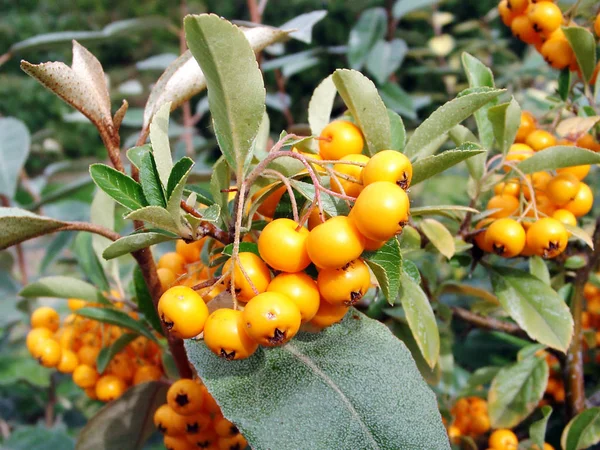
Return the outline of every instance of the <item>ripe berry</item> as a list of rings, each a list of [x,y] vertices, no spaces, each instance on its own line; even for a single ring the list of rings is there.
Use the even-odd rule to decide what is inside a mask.
[[[541,46],[541,53],[546,62],[552,67],[556,69],[561,70],[569,66],[573,58],[574,53],[568,41],[564,38],[562,39],[549,39]]]
[[[486,233],[486,245],[490,246],[493,252],[501,256],[508,258],[516,256],[525,248],[526,235],[525,231],[520,223],[512,219],[506,218],[502,218],[493,222],[489,227]]]
[[[555,219],[551,218],[542,218],[534,223],[527,231],[527,244],[532,250],[537,255],[547,259],[553,258],[562,253],[566,248],[568,241],[568,233],[562,223]]]
[[[114,375],[104,375],[97,380],[96,387],[96,395],[99,401],[108,402],[120,397],[125,391],[127,387],[124,381],[120,378]]]
[[[394,150],[384,150],[375,154],[369,161],[363,171],[363,183],[366,186],[379,181],[387,181],[396,184],[405,190],[409,188],[413,173],[413,169],[409,159],[403,154]]]
[[[147,382],[151,381],[155,381],[159,380],[162,376],[162,372],[157,366],[148,364],[139,367],[136,369],[133,380],[133,384],[136,385]]]
[[[585,134],[579,138],[576,142],[576,146],[590,150],[595,152],[599,152],[600,150],[600,143],[598,143],[594,137],[590,134]]]
[[[68,306],[71,311],[75,311],[82,308],[86,306],[89,306],[87,301],[85,300],[78,299],[74,298],[70,298],[69,300],[68,298]]]
[[[512,179],[505,182],[498,183],[494,188],[494,193],[497,195],[510,195],[515,197],[519,196],[521,190],[520,181],[519,179]]]
[[[591,165],[577,165],[579,166],[574,166],[557,169],[556,171],[558,174],[569,173],[573,175],[581,181],[587,176],[590,170]]]
[[[511,195],[502,194],[491,197],[487,204],[486,209],[489,210],[493,210],[497,209],[499,210],[493,213],[488,217],[495,218],[499,218],[508,217],[518,212],[520,203],[518,199]]]
[[[552,214],[552,218],[557,220],[566,225],[577,226],[577,219],[572,212],[564,209],[558,209]]]
[[[39,307],[32,313],[31,318],[31,324],[32,328],[47,328],[53,332],[57,331],[60,325],[60,318],[57,312],[53,308],[47,307]]]
[[[98,374],[95,368],[84,364],[80,364],[74,369],[72,377],[74,383],[78,386],[85,389],[91,387],[95,385],[98,379]]]
[[[30,353],[34,355],[39,344],[48,339],[51,339],[53,336],[53,332],[47,328],[35,328],[28,332],[26,339],[26,345]]]
[[[246,326],[245,330],[249,336],[261,345],[270,346],[274,346],[283,345],[293,338],[298,331],[301,321],[301,315],[299,310],[292,300],[282,294],[274,292],[265,292],[253,298],[246,306],[242,314],[243,320]]]
[[[488,443],[489,447],[493,449],[510,450],[516,450],[518,446],[518,439],[512,431],[508,429],[497,429],[490,435]]]
[[[235,291],[238,299],[242,301],[247,302],[256,295],[256,293],[240,268],[240,264],[248,276],[257,292],[261,293],[265,291],[271,279],[271,275],[269,269],[263,260],[255,254],[250,252],[241,252],[239,255],[239,263],[234,264],[235,278]],[[225,264],[223,268],[223,272],[229,271],[233,263],[233,259],[229,259]]]
[[[492,245],[491,241],[489,244],[486,238],[487,228],[490,224],[494,222],[494,218],[486,218],[477,223],[474,230],[479,230],[485,227],[484,231],[480,232],[474,236],[474,240],[476,244],[479,248],[485,252],[490,253],[493,251]]]
[[[217,434],[221,437],[231,437],[236,436],[239,432],[237,426],[227,419],[223,417],[215,420],[214,425],[215,430]]]
[[[536,129],[536,120],[534,116],[530,112],[526,111],[522,111],[521,114],[520,126],[519,126],[515,140],[515,142],[520,143],[524,143],[528,135]]]
[[[291,272],[298,272],[303,270],[311,263],[306,247],[306,241],[310,232],[302,226],[298,228],[298,224],[293,220],[285,218],[281,218],[272,221],[263,229],[258,240],[258,249],[262,259],[269,265],[278,271]]]
[[[85,364],[91,366],[95,368],[98,355],[100,351],[100,347],[89,345],[83,345],[77,352],[77,356],[81,364]]]
[[[521,15],[514,18],[511,24],[511,30],[514,36],[518,38],[522,41],[529,44],[533,45],[541,43],[541,38],[534,28],[533,24],[527,15]]]
[[[163,292],[168,289],[175,284],[176,280],[177,280],[177,276],[174,272],[169,269],[165,268],[157,268],[157,275]]]
[[[508,162],[519,162],[524,160],[530,157],[535,153],[533,149],[528,145],[520,143],[511,145],[505,159],[507,163]],[[509,166],[504,166],[504,171],[507,172],[511,170]]]
[[[327,160],[338,160],[350,154],[357,154],[361,153],[364,145],[364,140],[360,129],[349,121],[335,121],[327,125],[319,136],[326,139],[319,140],[319,149],[321,157]]]
[[[567,210],[571,212],[577,217],[581,217],[585,215],[592,209],[594,197],[592,192],[590,188],[586,183],[580,182],[578,191],[574,199],[570,201],[562,207]]]
[[[205,238],[199,240],[188,243],[181,239],[176,242],[176,253],[183,257],[186,263],[190,264],[196,262],[200,260],[200,254],[205,241]]]
[[[548,172],[542,171],[540,172],[536,172],[532,174],[527,176],[528,180],[530,181],[536,196],[544,193],[549,182],[553,177]],[[527,183],[523,182],[522,185],[522,191],[524,196],[527,200],[531,200],[531,193],[529,187]]]
[[[309,234],[307,241],[307,249],[310,259],[317,267],[324,268],[338,268],[359,257],[363,251],[365,243],[364,238],[359,232],[354,222],[347,217],[343,216],[336,216],[316,226]]]
[[[387,181],[373,182],[365,187],[357,199],[351,211],[351,218],[362,235],[369,239],[379,241],[386,241],[402,231],[403,227],[408,220],[410,204],[406,192],[396,184]]]
[[[184,435],[186,427],[184,417],[174,412],[168,404],[163,404],[156,410],[153,418],[154,424],[160,432],[168,436]]]
[[[526,144],[530,147],[535,151],[540,151],[546,148],[556,145],[556,139],[553,135],[546,131],[538,129],[529,134],[526,140]]]
[[[134,364],[130,358],[123,353],[119,353],[113,357],[108,366],[106,372],[110,374],[115,375],[122,379],[128,383],[132,381],[135,373],[135,369]]]
[[[184,274],[186,271],[186,261],[182,256],[174,252],[166,253],[160,257],[157,263],[157,268],[165,268],[170,270],[178,276]]]
[[[185,286],[176,286],[167,290],[161,297],[158,304],[158,313],[162,322],[170,333],[175,336],[184,339],[192,338],[203,331],[205,322],[208,315],[208,309],[202,298],[197,292],[190,288]]]
[[[545,34],[547,36],[554,31],[559,28],[563,20],[562,12],[558,6],[550,2],[541,2],[536,4],[530,9],[528,11],[528,17],[532,24],[533,28],[536,32]]]
[[[257,210],[258,213],[266,217],[272,218],[274,216],[277,206],[280,202],[281,198],[287,190],[285,186],[281,186],[268,195],[261,203]],[[272,184],[264,187],[255,193],[252,197],[252,201],[255,201],[264,194],[271,190],[275,184]]]
[[[205,343],[210,350],[217,355],[228,360],[232,360],[245,359],[254,353],[259,345],[246,334],[241,311],[237,311],[232,309],[222,308],[214,311],[208,318],[205,325],[204,336]]]
[[[52,339],[45,339],[38,344],[35,349],[36,351],[34,355],[33,355],[39,362],[42,366],[50,368],[55,367],[60,363],[62,355],[62,350],[58,342]]]
[[[349,307],[345,305],[333,305],[325,301],[321,301],[317,313],[310,322],[310,324],[320,329],[328,327],[342,320],[348,311]]]
[[[209,415],[205,412],[200,412],[200,411],[193,414],[183,416],[184,418],[186,429],[186,434],[191,435],[198,435],[199,433],[207,431],[210,427],[211,423],[211,419]]]
[[[61,354],[61,360],[57,366],[57,370],[62,373],[72,373],[79,364],[78,356],[72,351],[68,349],[63,348]]]
[[[340,163],[334,165],[333,170],[340,173],[354,178],[357,182],[352,181],[339,177],[334,176],[330,181],[331,189],[337,193],[341,193],[340,184],[343,189],[345,194],[352,197],[357,197],[363,189],[363,184],[361,184],[363,168],[364,167],[356,165],[346,164],[343,161],[367,164],[370,160],[368,156],[361,154],[353,154],[343,157],[340,161]]]
[[[366,264],[362,260],[357,259],[338,269],[324,269],[319,272],[317,283],[319,291],[323,299],[333,305],[340,305],[351,306],[358,302],[370,288],[370,273]]]
[[[553,203],[558,206],[563,206],[574,199],[579,190],[580,182],[574,175],[566,173],[558,175],[551,179],[546,187],[546,194]]]
[[[268,287],[266,292],[276,292],[285,295],[296,304],[300,312],[302,323],[306,322],[312,319],[318,310],[320,302],[320,294],[317,285],[313,279],[305,273],[300,272],[296,273],[282,273],[273,278]]]
[[[197,449],[214,449],[218,441],[219,437],[213,429],[209,428],[205,430],[198,433],[186,436],[188,441]]]
[[[598,14],[595,19],[594,22],[594,31],[596,35],[596,36],[600,37],[600,14]]]
[[[192,450],[194,447],[189,443],[188,439],[184,436],[177,435],[173,436],[166,435],[163,439],[164,446],[168,450]]]
[[[180,379],[173,383],[167,392],[167,404],[178,414],[187,416],[199,412],[202,406],[203,398],[203,393],[201,385],[195,381],[190,379]]]
[[[508,0],[501,0],[498,5],[498,11],[504,25],[510,27],[513,21],[518,15],[511,10],[508,6]]]
[[[218,440],[218,444],[219,450],[236,450],[245,449],[248,444],[245,438],[240,434],[232,437],[225,438],[221,437]]]

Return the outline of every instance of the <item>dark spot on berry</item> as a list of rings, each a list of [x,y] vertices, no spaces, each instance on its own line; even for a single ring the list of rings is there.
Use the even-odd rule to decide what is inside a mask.
[[[167,432],[167,428],[161,423],[159,423],[157,427],[158,431],[163,434],[165,434]]]
[[[171,322],[167,321],[163,313],[161,316],[161,320],[163,324],[164,324],[168,331],[171,331],[174,325],[174,322]]]
[[[359,290],[360,291],[352,291],[350,294],[350,299],[349,301],[345,301],[344,304],[348,306],[351,306],[357,303],[363,297],[363,293]]]
[[[238,443],[235,444],[229,447],[230,450],[242,450],[241,445]]]
[[[236,352],[234,351],[232,351],[228,353],[223,349],[221,349],[220,352],[220,357],[221,357],[229,361],[233,360],[235,358]]]
[[[199,448],[208,448],[211,444],[212,443],[208,440],[204,440],[206,441],[198,441],[196,442],[196,446]]]
[[[495,253],[500,256],[504,254],[505,250],[505,246],[503,245],[493,244],[492,248],[494,252]]]
[[[408,177],[406,172],[403,172],[403,178],[399,180],[396,181],[396,184],[404,190],[407,190],[409,186],[409,184]]]
[[[560,242],[558,241],[550,241],[547,248],[544,248],[542,257],[545,258],[549,258],[553,256],[554,252],[556,252],[560,247]]]
[[[186,424],[186,432],[190,434],[195,434],[199,432],[199,424],[200,423],[196,422],[192,424],[189,424],[191,423]]]
[[[286,334],[285,332],[280,330],[277,327],[274,331],[273,337],[268,338],[269,343],[273,345],[277,345],[284,341]]]
[[[230,434],[233,436],[237,435],[239,433],[239,429],[234,425],[232,424],[230,428]]]
[[[185,393],[181,394],[177,394],[175,401],[178,405],[182,407],[186,405],[190,402],[187,394]]]
[[[541,29],[538,24],[533,24],[533,28],[535,32],[536,31],[537,33],[541,32]]]
[[[272,320],[276,318],[276,315],[272,312],[270,311],[266,313],[266,315],[267,319]]]

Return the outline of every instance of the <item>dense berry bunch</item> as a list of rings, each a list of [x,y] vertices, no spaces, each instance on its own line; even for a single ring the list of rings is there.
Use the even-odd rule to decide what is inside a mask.
[[[165,447],[169,450],[215,449],[224,450],[244,450],[247,446],[247,442],[235,425],[223,416],[219,406],[203,384],[199,380],[181,379],[172,384],[167,393],[167,402],[159,407],[154,414],[154,423],[157,428],[164,436]]]
[[[553,1],[531,0],[501,0],[498,6],[499,13],[504,24],[511,28],[512,34],[527,44],[533,45],[551,67],[561,70],[567,68],[574,72],[579,72],[580,68],[573,50],[563,31],[561,26],[578,26],[568,16],[564,16],[560,8]],[[600,36],[600,16],[595,18],[594,27],[596,35]],[[594,85],[600,66],[599,62],[590,83]]]
[[[504,257],[526,256],[537,255],[547,259],[554,258],[565,251],[570,234],[567,230],[568,226],[577,226],[577,219],[585,215],[592,209],[594,197],[591,188],[582,181],[590,171],[590,165],[584,165],[565,168],[550,172],[544,171],[536,172],[530,175],[506,179],[497,183],[494,188],[494,195],[489,199],[486,210],[492,211],[476,225],[477,233],[474,240],[479,248],[486,252],[492,252]],[[558,139],[548,131],[538,128],[534,117],[528,112],[523,112],[515,143],[510,148],[505,158],[506,163],[522,161],[547,148],[557,145],[575,145],[597,151],[600,147],[589,133],[574,142]],[[506,172],[511,171],[508,163],[505,167]]]
[[[488,414],[488,406],[486,401],[478,397],[462,397],[454,405],[451,410],[453,420],[448,429],[448,433],[452,441],[456,443],[460,441],[461,436],[468,436],[474,438],[484,434],[490,430],[490,420]]]
[[[361,257],[363,252],[377,250],[401,231],[409,216],[409,200],[406,192],[412,179],[412,164],[402,153],[386,149],[370,158],[362,154],[364,139],[359,129],[348,121],[334,121],[323,130],[319,143],[320,154],[307,156],[307,160],[323,162],[320,170],[331,170],[331,191],[342,196],[351,207],[348,216],[341,215],[325,220],[316,204],[310,205],[304,215],[307,224],[287,218],[271,219],[285,190],[273,190],[256,210],[268,223],[256,238],[246,234],[245,240],[256,240],[258,253],[242,252],[226,261],[218,283],[197,293],[191,287],[213,276],[216,268],[208,268],[199,261],[203,241],[190,244],[178,243],[176,252],[164,255],[158,262],[159,276],[165,288],[171,286],[161,297],[158,307],[159,316],[166,327],[175,336],[187,339],[203,333],[204,342],[216,354],[229,360],[249,357],[260,345],[268,347],[283,345],[295,336],[301,327],[319,330],[341,320],[351,305],[360,301],[371,285],[371,273]],[[210,313],[206,304],[217,294],[226,289],[235,297],[237,309],[220,308]],[[322,169],[329,164],[334,169]],[[195,272],[191,281],[191,266]],[[173,286],[179,282],[188,286]]]
[[[83,300],[69,298],[68,305],[73,313],[64,319],[61,326],[59,312],[49,307],[41,307],[35,310],[31,317],[32,330],[27,335],[26,344],[31,354],[42,365],[49,368],[56,368],[59,372],[71,374],[75,384],[84,390],[90,398],[106,402],[113,400],[121,396],[130,386],[159,379],[164,375],[161,363],[161,349],[156,343],[142,336],[136,338],[112,358],[104,371],[100,374],[97,368],[97,359],[102,348],[110,346],[127,331],[120,327],[103,323],[77,315],[77,310],[91,304]],[[117,302],[115,306],[125,310],[124,304]],[[92,305],[98,308],[102,305]],[[129,314],[135,317],[135,312]]]

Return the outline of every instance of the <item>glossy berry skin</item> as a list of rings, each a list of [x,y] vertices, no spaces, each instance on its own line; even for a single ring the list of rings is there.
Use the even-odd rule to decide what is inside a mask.
[[[153,365],[144,365],[137,368],[134,374],[133,384],[136,385],[151,381],[155,381],[159,380],[162,376],[162,371],[157,366]]]
[[[534,28],[533,24],[527,15],[519,15],[512,20],[511,26],[511,30],[514,36],[518,38],[525,43],[533,45],[541,43],[541,38]]]
[[[157,269],[157,274],[163,292],[171,287],[176,283],[177,277],[175,273],[169,269],[163,267]]]
[[[484,229],[484,231],[480,232],[474,236],[474,240],[477,246],[478,247],[485,252],[490,253],[493,251],[491,244],[492,243],[488,244],[487,240],[486,240],[487,228],[490,224],[494,222],[494,218],[486,218],[477,223],[475,227],[475,231],[476,230]]]
[[[205,322],[208,315],[208,309],[203,299],[197,292],[190,288],[185,286],[176,286],[167,290],[161,297],[158,304],[158,313],[161,320],[169,332],[175,336],[184,339],[192,338],[203,331]]]
[[[96,395],[99,401],[108,402],[120,397],[125,391],[127,387],[124,381],[120,378],[114,375],[104,375],[99,378],[96,384]]]
[[[301,323],[301,315],[299,310],[295,303],[286,296],[276,292],[266,292],[253,298],[246,306],[242,314],[246,332],[253,340],[264,346],[277,346],[285,344],[296,335]]]
[[[56,367],[60,363],[62,355],[62,350],[59,343],[52,339],[46,339],[38,344],[34,356],[42,366],[50,368]]]
[[[562,168],[556,170],[557,174],[569,173],[575,176],[578,180],[582,180],[589,174],[591,166],[589,165],[581,165],[577,166]]]
[[[520,126],[519,126],[515,140],[515,142],[520,143],[524,143],[528,135],[536,129],[536,120],[534,116],[530,112],[526,111],[521,111],[521,117]]]
[[[574,56],[574,53],[568,41],[565,39],[549,39],[541,46],[541,53],[547,63],[552,67],[558,70],[561,70],[569,66]]]
[[[255,254],[250,252],[239,252],[239,264],[234,264],[234,276],[235,290],[237,298],[242,301],[247,302],[256,295],[254,290],[244,275],[240,267],[242,267],[252,282],[257,292],[261,293],[265,291],[271,279],[271,275],[269,269],[263,260]],[[225,264],[223,268],[223,272],[229,271],[233,263],[233,259],[229,259]]]
[[[563,19],[562,12],[558,6],[550,2],[541,2],[534,5],[528,11],[528,17],[532,24],[535,31],[543,34],[547,36],[561,26]]]
[[[571,212],[577,217],[581,217],[589,213],[592,208],[594,199],[593,194],[590,188],[586,183],[580,182],[579,189],[574,199],[570,201],[562,207],[567,210]]]
[[[199,411],[193,414],[183,416],[185,422],[187,435],[196,435],[199,433],[207,431],[210,428],[211,422],[210,416],[205,412]]]
[[[535,254],[546,259],[550,259],[556,257],[564,251],[568,242],[568,233],[562,223],[555,219],[551,218],[542,218],[531,225],[527,232],[527,245]]]
[[[167,392],[167,404],[177,413],[185,416],[197,413],[202,408],[203,400],[203,391],[201,385],[195,381],[190,379],[180,379],[173,383],[169,388]]]
[[[163,439],[164,447],[165,445],[166,450],[191,450],[195,448],[192,445],[184,435],[177,435],[173,436],[165,435]]]
[[[497,195],[503,195],[501,194],[510,195],[516,197],[518,197],[520,193],[521,189],[520,180],[516,179],[512,179],[505,182],[498,183],[494,188],[494,193]]]
[[[281,186],[268,195],[261,203],[257,210],[258,213],[266,217],[272,218],[274,215],[277,207],[282,197],[286,191],[286,186]],[[256,200],[263,194],[271,190],[275,186],[272,184],[262,188],[252,196],[252,201]]]
[[[86,306],[88,306],[88,302],[85,300],[78,299],[74,298],[70,298],[69,300],[68,298],[68,306],[71,311],[75,311],[82,308]]]
[[[62,373],[72,373],[79,364],[78,356],[72,351],[68,349],[63,348],[61,354],[61,360],[57,366],[57,370]]]
[[[215,420],[214,425],[214,429],[218,436],[223,437],[231,437],[235,436],[240,433],[237,426],[227,419],[223,417]]]
[[[330,182],[331,188],[334,192],[341,193],[340,184],[343,189],[345,194],[352,197],[357,197],[363,189],[362,178],[363,166],[349,164],[345,164],[344,161],[366,164],[371,160],[368,156],[361,154],[352,154],[344,157],[340,160],[340,163],[334,165],[333,170],[340,173],[354,178],[357,182],[352,181],[339,177],[333,177]]]
[[[194,449],[214,449],[217,444],[219,437],[212,428],[207,428],[207,429],[198,433],[192,434],[188,434],[186,437],[188,441],[192,444]]]
[[[225,437],[220,437],[218,440],[218,446],[219,450],[232,450],[245,449],[248,444],[245,438],[240,434],[232,437],[223,438]]]
[[[53,309],[49,307],[40,307],[33,311],[31,318],[31,324],[32,328],[47,328],[53,332],[57,331],[60,325],[60,318],[57,312]]]
[[[596,35],[596,36],[600,37],[600,14],[598,14],[595,19],[594,22],[594,31]]]
[[[36,349],[40,343],[44,341],[53,337],[53,332],[46,328],[34,328],[27,334],[26,341],[26,345],[30,353],[33,355],[36,353]]]
[[[170,270],[178,276],[184,274],[186,271],[186,261],[183,256],[175,252],[166,253],[160,257],[157,263],[157,268],[166,268]]]
[[[552,146],[556,145],[556,139],[553,135],[546,131],[538,129],[529,134],[526,140],[526,145],[530,146],[535,152],[540,151]]]
[[[323,299],[333,305],[341,305],[350,306],[356,304],[364,295],[370,287],[370,273],[368,268],[362,260],[357,259],[338,269],[325,269],[320,271],[317,280],[317,285]]]
[[[324,268],[336,268],[341,267],[360,256],[364,249],[365,241],[352,220],[344,216],[336,216],[318,225],[310,231],[307,241],[307,249],[310,259],[317,267]]]
[[[258,240],[258,249],[262,259],[270,266],[279,271],[288,272],[298,272],[303,270],[311,263],[306,246],[306,243],[309,233],[308,229],[301,227],[293,220],[285,218],[280,218],[272,221],[263,229]]]
[[[320,303],[320,294],[315,281],[303,271],[296,273],[282,273],[273,278],[268,287],[266,292],[276,292],[284,295],[294,302],[300,311],[302,324],[309,321],[314,317],[318,310]]]
[[[73,378],[73,382],[78,386],[85,389],[91,387],[95,385],[99,377],[96,369],[90,366],[83,364],[79,364],[75,369],[72,376]]]
[[[518,438],[511,430],[507,429],[497,429],[490,435],[488,443],[489,447],[493,449],[510,450],[516,450],[518,447]]]
[[[493,213],[488,217],[497,218],[501,218],[508,217],[517,213],[519,209],[520,200],[511,195],[502,194],[491,197],[487,204],[486,209],[489,210],[493,210],[497,209],[499,210]]]
[[[566,225],[577,226],[577,219],[572,212],[564,209],[558,209],[552,214],[552,218],[557,220]]]
[[[408,220],[410,203],[406,192],[396,184],[386,181],[378,181],[365,187],[357,199],[351,211],[350,216],[360,233],[367,238],[376,241],[386,241],[402,231],[403,226]]]
[[[500,256],[508,258],[516,256],[522,252],[526,242],[526,235],[525,231],[520,223],[510,218],[501,218],[493,222],[489,227],[486,233],[486,244],[491,248],[493,252]]]
[[[326,160],[338,160],[348,155],[361,153],[364,145],[364,140],[360,129],[350,122],[340,120],[329,123],[322,131],[320,137],[326,138],[318,141],[320,156]]]
[[[154,424],[159,431],[165,435],[170,436],[185,435],[186,426],[184,417],[174,412],[167,404],[163,404],[156,410],[153,418]]]
[[[548,172],[543,171],[539,172],[536,172],[527,177],[531,184],[536,196],[540,195],[544,193],[549,182],[553,177]],[[531,193],[528,184],[524,180],[522,186],[522,191],[524,196],[527,200],[531,200]]]
[[[507,8],[512,12],[515,14],[520,15],[525,12],[527,8],[529,5],[529,0],[507,0]]]
[[[186,263],[190,264],[196,262],[200,260],[200,255],[202,248],[204,244],[204,239],[187,243],[183,240],[179,239],[176,243],[176,253],[183,257]]]
[[[330,326],[342,320],[348,311],[349,307],[345,305],[333,305],[325,301],[321,301],[319,309],[316,314],[310,322],[311,325],[319,329],[322,329]]]
[[[363,170],[363,182],[365,186],[372,184],[379,181],[386,181],[397,184],[400,187],[405,190],[409,188],[412,179],[413,171],[412,165],[409,159],[403,154],[394,150],[384,150],[375,154],[370,160]]]
[[[502,21],[506,26],[510,27],[513,21],[519,14],[514,13],[509,9],[507,0],[501,0],[498,5],[498,11]]]
[[[556,176],[548,182],[545,192],[549,199],[557,206],[563,206],[574,199],[579,190],[580,182],[573,174],[564,173]]]
[[[506,162],[519,162],[524,160],[534,155],[535,153],[533,149],[528,145],[522,143],[512,144],[507,153],[506,158]],[[505,172],[509,172],[511,170],[509,166],[504,166],[503,168]]]
[[[228,360],[232,360],[245,359],[254,353],[258,347],[258,343],[251,339],[246,333],[241,311],[237,311],[232,309],[222,308],[214,311],[208,318],[205,326],[204,335],[204,341],[208,348],[218,356]]]

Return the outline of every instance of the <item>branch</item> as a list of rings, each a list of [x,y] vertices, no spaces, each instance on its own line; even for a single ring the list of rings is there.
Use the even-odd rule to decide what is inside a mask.
[[[208,236],[226,245],[230,244],[232,241],[229,233],[217,227],[213,224],[204,220],[199,226],[201,236]],[[181,208],[186,212],[198,218],[202,218],[202,215],[195,209],[182,200],[180,204]]]
[[[68,222],[63,226],[51,232],[66,231],[83,231],[92,233],[100,235],[105,237],[113,241],[118,240],[121,236],[120,234],[110,229],[103,227],[99,225],[86,222]]]
[[[463,320],[476,326],[482,328],[495,331],[500,331],[509,334],[519,336],[526,336],[526,334],[518,325],[508,322],[490,317],[485,317],[460,307],[451,307],[454,314]]]

